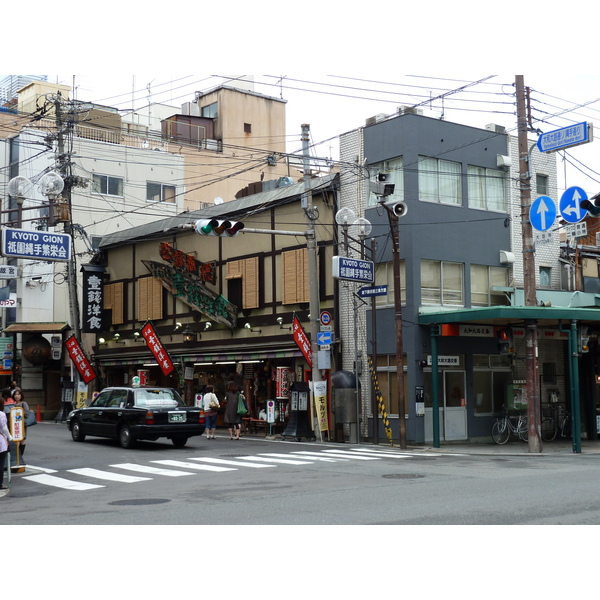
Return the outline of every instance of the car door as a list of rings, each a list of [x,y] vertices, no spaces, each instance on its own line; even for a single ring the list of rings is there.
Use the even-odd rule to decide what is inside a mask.
[[[102,430],[100,423],[102,417],[103,419],[103,412],[110,400],[112,390],[108,389],[101,392],[89,407],[82,409],[80,413],[81,423],[86,434],[93,435],[103,435],[100,433]]]
[[[99,415],[98,423],[101,433],[97,434],[107,437],[117,437],[119,428],[127,405],[129,390],[125,388],[116,388],[111,391],[110,399]]]

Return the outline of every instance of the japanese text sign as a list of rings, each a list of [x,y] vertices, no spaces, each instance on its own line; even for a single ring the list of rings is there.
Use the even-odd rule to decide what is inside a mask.
[[[166,350],[163,346],[154,328],[150,322],[148,322],[141,328],[141,333],[156,360],[164,375],[167,375],[172,372],[175,368]]]
[[[71,358],[84,382],[86,384],[95,379],[96,375],[89,361],[85,355],[80,345],[75,336],[72,336],[66,340],[65,345],[70,358]]]

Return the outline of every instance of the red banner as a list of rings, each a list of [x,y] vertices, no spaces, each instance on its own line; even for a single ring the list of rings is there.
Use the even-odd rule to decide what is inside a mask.
[[[312,352],[310,339],[294,313],[293,320],[293,336],[297,345],[302,352],[309,366],[312,368]]]
[[[82,350],[80,345],[75,336],[72,336],[67,339],[65,343],[69,356],[75,365],[85,384],[87,384],[96,378],[96,375],[89,361]]]
[[[147,322],[141,329],[141,333],[163,372],[164,376],[172,372],[175,368],[166,350],[163,346],[151,323]]]

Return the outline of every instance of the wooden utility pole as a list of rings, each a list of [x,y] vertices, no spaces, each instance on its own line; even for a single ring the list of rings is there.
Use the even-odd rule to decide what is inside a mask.
[[[519,178],[521,206],[522,247],[523,259],[523,274],[525,306],[536,306],[536,273],[534,247],[532,226],[529,217],[531,202],[531,158],[527,140],[528,124],[526,109],[526,93],[523,75],[517,75],[515,81],[517,105],[519,160],[520,173]],[[529,452],[542,452],[540,430],[540,405],[537,362],[537,325],[535,320],[526,320],[526,382],[528,430],[528,444]]]

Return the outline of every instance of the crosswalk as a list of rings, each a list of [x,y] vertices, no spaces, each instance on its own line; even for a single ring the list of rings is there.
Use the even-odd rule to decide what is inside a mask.
[[[416,453],[403,453],[390,450],[363,448],[346,449],[300,450],[287,453],[269,452],[223,458],[215,457],[189,457],[184,460],[166,459],[149,461],[149,464],[135,463],[120,463],[108,465],[107,469],[87,468],[66,469],[63,474],[53,469],[43,468],[28,465],[27,470],[35,473],[20,478],[25,481],[70,491],[87,491],[106,487],[106,483],[131,484],[149,481],[155,478],[168,477],[174,478],[194,476],[201,472],[223,473],[245,469],[254,469],[275,468],[280,465],[301,466],[322,462],[333,463],[337,462],[344,463],[412,459],[420,457],[440,457],[440,454],[420,452]]]

